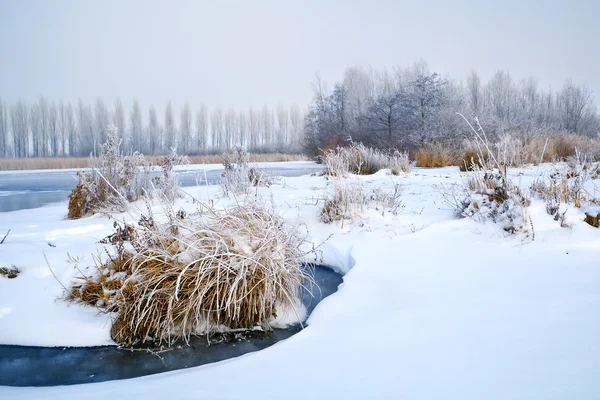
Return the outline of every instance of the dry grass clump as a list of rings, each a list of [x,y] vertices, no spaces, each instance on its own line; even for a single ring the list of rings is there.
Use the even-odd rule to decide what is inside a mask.
[[[128,203],[139,199],[143,196],[159,195],[171,202],[178,196],[176,176],[173,171],[174,166],[188,163],[187,158],[179,155],[172,149],[170,154],[160,158],[158,162],[162,170],[163,177],[150,179],[151,165],[142,154],[136,152],[130,155],[123,155],[120,151],[120,142],[115,125],[108,126],[107,140],[101,147],[101,156],[93,162],[93,170],[78,171],[78,184],[69,195],[68,214],[68,219],[77,219],[99,211],[124,211]]]
[[[595,217],[593,214],[591,214],[586,212],[586,217],[584,218],[584,222],[596,228],[599,228],[600,226],[600,213],[596,213]]]
[[[326,165],[326,173],[330,175],[343,177],[350,173],[361,175],[368,175],[373,174],[383,169],[390,169],[394,175],[398,175],[402,173],[410,172],[410,161],[407,153],[396,151],[383,152],[379,150],[364,146],[363,144],[354,144],[348,147],[338,147],[334,150],[330,150],[325,153],[323,160]]]
[[[530,228],[527,210],[531,200],[523,193],[519,187],[511,182],[506,175],[498,170],[486,171],[477,169],[469,173],[469,177],[466,181],[466,188],[457,208],[462,216],[476,218],[482,221],[490,220],[501,226],[504,231],[513,234],[520,232],[527,232]]]
[[[417,150],[415,155],[416,167],[437,168],[455,165],[456,156],[454,151],[447,147],[437,143],[435,144],[429,144],[422,147]]]
[[[366,197],[362,184],[354,182],[339,181],[334,183],[331,195],[324,200],[324,204],[320,212],[320,221],[326,223],[347,219],[351,219],[362,214],[366,201]]]
[[[561,226],[567,226],[565,222],[566,206],[571,205],[578,208],[600,204],[600,201],[590,191],[587,186],[591,179],[595,179],[598,173],[599,166],[588,162],[586,156],[576,149],[575,156],[569,157],[566,165],[556,169],[547,176],[540,176],[531,185],[530,190],[537,196],[546,201],[546,210],[548,214],[554,217],[554,219],[561,222]],[[587,221],[593,222],[595,217],[592,215],[588,215]]]
[[[12,267],[0,267],[0,276],[3,276],[9,279],[13,279],[17,277],[20,274],[21,270],[15,266],[10,266]]]
[[[101,146],[101,154],[92,170],[78,172],[79,183],[69,196],[68,219],[77,219],[97,211],[114,209],[122,211],[126,208],[127,202],[134,201],[150,191],[151,187],[150,174],[150,166],[141,154],[137,153],[125,156],[120,153],[120,142],[115,125],[108,126],[107,141]]]
[[[482,161],[480,158],[480,156],[476,149],[468,148],[463,155],[459,164],[459,168],[461,172],[473,171],[477,169],[480,169],[488,162],[489,158],[485,152],[482,153],[484,158]]]
[[[268,330],[270,321],[283,309],[296,309],[300,301],[300,290],[308,279],[299,263],[304,254],[300,249],[304,238],[271,209],[259,203],[250,203],[222,211],[209,208],[194,216],[172,216],[167,224],[157,224],[151,216],[135,226],[119,226],[114,235],[107,239],[115,248],[116,254],[104,263],[98,262],[96,274],[89,276],[82,276],[74,283],[68,296],[70,300],[95,306],[104,311],[116,313],[110,335],[119,344],[130,345],[152,341],[188,340],[193,334],[207,334],[228,329],[251,329],[259,325]]]
[[[333,188],[330,195],[325,198],[324,202],[319,214],[321,222],[328,223],[332,223],[335,221],[351,220],[361,215],[366,207],[372,207],[376,210],[385,213],[397,214],[402,205],[402,190],[400,184],[394,183],[392,191],[388,191],[381,188],[374,188],[366,192],[360,182],[350,182],[343,180],[337,180],[333,182]]]
[[[442,190],[445,200],[454,207],[461,216],[475,218],[483,221],[490,220],[501,226],[503,230],[511,234],[522,232],[526,234],[531,226],[527,211],[530,200],[521,190],[518,185],[514,184],[508,176],[506,160],[506,155],[501,151],[492,151],[493,146],[488,140],[484,130],[476,118],[476,129],[465,119],[474,134],[474,146],[477,150],[477,163],[473,163],[457,193],[455,186],[452,190]]]

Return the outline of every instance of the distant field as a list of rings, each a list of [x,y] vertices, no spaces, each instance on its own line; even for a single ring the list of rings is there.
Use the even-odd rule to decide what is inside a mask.
[[[39,158],[17,159],[0,159],[0,170],[23,170],[46,169],[58,169],[83,168],[89,166],[93,158],[87,157],[71,157],[67,158]],[[302,155],[274,153],[268,154],[250,154],[250,162],[272,162],[299,161],[308,160],[306,156]],[[222,162],[222,155],[204,155],[202,156],[188,156],[189,159],[192,164],[213,164]],[[153,164],[160,157],[158,156],[148,156]]]

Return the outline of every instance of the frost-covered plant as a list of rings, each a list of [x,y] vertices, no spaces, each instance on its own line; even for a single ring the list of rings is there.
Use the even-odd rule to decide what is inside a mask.
[[[269,186],[273,182],[266,172],[257,169],[248,165],[249,161],[249,155],[243,146],[237,145],[223,154],[223,163],[224,169],[222,173],[220,182],[222,190],[225,195],[247,193],[251,186]]]
[[[351,220],[359,216],[363,213],[365,208],[373,208],[384,213],[388,212],[392,214],[396,214],[402,206],[402,190],[399,184],[393,183],[393,191],[387,191],[380,187],[366,192],[360,182],[352,182],[340,179],[333,180],[331,191],[329,195],[325,197],[320,213],[320,221],[326,223],[331,223],[335,221]]]
[[[135,225],[115,224],[116,231],[103,242],[112,245],[108,260],[102,261],[98,258],[95,272],[79,276],[67,294],[69,300],[93,306],[103,311],[115,313],[110,335],[116,342],[125,345],[157,341],[189,340],[191,335],[212,333],[233,329],[271,328],[277,315],[292,312],[300,323],[303,317],[300,296],[301,289],[312,282],[301,262],[305,253],[301,249],[305,237],[296,228],[285,222],[275,210],[259,201],[220,210],[205,205],[198,214],[187,215],[170,211],[167,223],[158,223],[151,213]]]
[[[162,171],[162,178],[158,181],[161,193],[169,202],[173,202],[178,197],[182,197],[178,189],[178,183],[176,174],[174,172],[174,167],[178,165],[186,165],[190,163],[186,156],[177,154],[175,148],[171,148],[169,155],[161,157],[158,161]]]
[[[363,144],[354,144],[348,147],[339,147],[326,153],[324,157],[324,162],[326,165],[326,173],[332,176],[345,176],[349,173],[361,175],[369,175],[377,172],[382,169],[390,169],[394,175],[398,175],[402,173],[410,172],[410,161],[407,153],[397,151],[383,152],[379,150],[364,146]]]
[[[530,231],[531,225],[527,211],[531,199],[523,193],[518,185],[514,184],[508,175],[507,153],[502,151],[502,147],[496,147],[495,151],[488,140],[484,130],[476,118],[477,130],[464,118],[474,134],[474,143],[476,148],[477,161],[471,164],[459,192],[453,191],[444,193],[445,199],[454,206],[461,216],[474,218],[482,221],[490,220],[501,226],[504,231],[512,234]]]
[[[546,211],[550,215],[563,226],[569,226],[566,222],[565,217],[568,205],[572,205],[577,208],[587,207],[591,206],[598,205],[600,202],[587,188],[589,182],[596,176],[598,167],[593,163],[589,163],[586,156],[576,148],[575,155],[567,159],[567,164],[554,170],[547,176],[543,175],[534,180],[530,188],[531,192],[539,197],[546,202]]]
[[[461,216],[474,218],[483,221],[490,220],[500,225],[503,230],[511,234],[529,231],[530,225],[527,210],[531,200],[514,184],[498,171],[483,171],[478,169],[471,172],[465,183],[464,192],[456,206]]]
[[[362,214],[364,206],[366,202],[366,196],[361,184],[356,182],[350,182],[343,180],[339,180],[334,182],[331,194],[324,199],[324,203],[320,213],[320,220],[325,223],[333,223],[331,222],[347,219],[351,219]]]
[[[120,140],[117,133],[117,128],[113,125],[109,125],[106,142],[102,145],[99,159],[92,164],[92,169],[78,172],[78,184],[69,196],[68,219],[80,218],[93,212],[111,210],[124,211],[128,202],[134,201],[151,191],[150,165],[140,153],[135,153],[125,156],[120,153]]]

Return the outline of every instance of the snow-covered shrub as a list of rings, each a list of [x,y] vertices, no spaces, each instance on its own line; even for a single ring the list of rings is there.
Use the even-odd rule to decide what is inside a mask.
[[[296,315],[296,323],[303,318],[299,290],[311,280],[300,263],[304,253],[300,248],[305,238],[295,228],[284,221],[274,209],[258,201],[219,211],[208,206],[195,215],[169,215],[168,223],[158,223],[151,214],[136,225],[116,225],[116,232],[104,241],[115,246],[107,261],[97,260],[96,273],[83,275],[75,281],[66,297],[70,300],[97,307],[102,311],[117,313],[111,329],[111,337],[117,342],[124,345],[156,341],[188,340],[193,334],[206,334],[231,329],[251,329],[259,325],[269,330],[278,314]]]
[[[402,189],[400,185],[394,182],[392,191],[387,191],[381,188],[375,188],[367,193],[367,201],[370,202],[375,203],[375,208],[384,212],[388,212],[393,214],[397,214],[399,210],[403,206],[402,199]]]
[[[588,163],[585,155],[577,150],[575,155],[569,159],[565,167],[556,169],[546,177],[544,176],[539,177],[532,183],[531,188],[532,192],[536,194],[544,200],[558,203],[571,204],[578,208],[591,204],[597,203],[599,201],[587,190],[586,185],[593,177],[596,173],[596,167],[592,164]]]
[[[324,204],[320,212],[320,220],[325,223],[331,223],[338,220],[351,219],[361,214],[366,201],[366,196],[361,184],[356,182],[350,182],[343,180],[334,181],[332,193],[324,199]]]
[[[174,172],[174,167],[178,165],[186,165],[190,163],[187,156],[179,155],[173,147],[169,155],[159,158],[158,163],[160,165],[162,172],[162,177],[157,181],[160,192],[169,202],[173,202],[176,198],[182,196],[178,190],[177,176]]]
[[[546,211],[550,215],[563,226],[568,226],[565,221],[565,217],[568,205],[571,205],[577,208],[586,208],[600,204],[600,200],[596,198],[594,194],[587,187],[590,180],[595,178],[598,173],[598,165],[587,162],[587,157],[576,149],[574,156],[568,158],[566,165],[560,166],[552,171],[549,175],[543,175],[534,180],[530,188],[531,192],[535,195],[546,201]],[[592,223],[595,216],[589,214],[586,218]]]
[[[326,165],[326,173],[332,176],[345,176],[349,173],[361,175],[369,175],[377,172],[382,169],[390,169],[394,175],[398,175],[404,172],[410,172],[410,161],[407,153],[397,151],[383,152],[379,150],[364,146],[363,144],[353,144],[352,146],[346,147],[339,147],[326,153],[324,157],[324,162]]]
[[[223,154],[223,163],[224,169],[222,173],[220,182],[222,190],[225,195],[234,194],[246,193],[251,185],[249,178],[249,168],[248,164],[249,160],[249,155],[243,146],[234,146],[232,149]]]
[[[320,212],[320,221],[326,223],[331,223],[335,221],[351,220],[359,216],[364,212],[365,208],[373,208],[378,211],[396,214],[402,206],[402,190],[399,184],[393,183],[393,191],[387,191],[381,188],[375,188],[366,192],[361,183],[338,179],[333,181],[332,188],[330,194],[324,198],[324,202]]]
[[[508,174],[507,152],[503,151],[503,146],[494,147],[488,140],[484,130],[476,118],[477,130],[465,119],[475,136],[473,141],[477,159],[472,158],[473,162],[467,168],[467,176],[459,190],[443,191],[444,199],[455,207],[460,216],[473,218],[483,221],[490,220],[501,226],[504,231],[513,234],[521,232],[529,232],[531,225],[527,211],[530,201],[529,197],[523,193],[519,186],[513,183]]]
[[[13,279],[15,278],[20,274],[21,270],[14,266],[10,266],[12,267],[0,267],[0,275],[9,279]]]
[[[141,154],[137,153],[125,156],[120,153],[120,141],[115,125],[109,125],[106,142],[101,146],[100,158],[92,165],[92,169],[78,172],[78,184],[69,196],[68,219],[76,219],[98,211],[113,210],[124,211],[128,202],[135,201],[151,190],[150,165]]]
[[[473,218],[483,221],[490,220],[499,225],[505,231],[512,234],[529,231],[530,226],[527,211],[530,201],[517,185],[513,184],[508,177],[497,170],[490,171],[474,170],[466,180],[463,194],[456,205],[461,216]]]
[[[222,190],[225,195],[247,193],[251,186],[267,186],[271,185],[273,181],[266,172],[257,169],[248,165],[249,161],[249,155],[244,147],[237,145],[230,150],[223,154],[223,163],[224,169],[222,173],[220,182]]]

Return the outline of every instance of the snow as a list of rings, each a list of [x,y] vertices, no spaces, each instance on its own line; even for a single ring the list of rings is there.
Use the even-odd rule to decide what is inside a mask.
[[[135,379],[74,386],[45,388],[0,388],[0,398],[72,399],[91,398],[162,398],[174,396],[183,399],[277,399],[338,398],[583,399],[600,398],[600,313],[600,231],[584,223],[584,211],[569,206],[566,216],[571,228],[563,228],[546,213],[543,201],[534,198],[528,212],[534,227],[534,237],[523,235],[508,236],[496,223],[457,218],[443,199],[441,185],[447,187],[464,179],[456,167],[436,169],[415,169],[409,174],[395,177],[382,172],[374,175],[347,178],[362,183],[366,189],[391,190],[394,183],[403,185],[403,207],[397,216],[371,206],[352,222],[325,224],[319,222],[319,209],[331,183],[323,177],[284,178],[279,184],[257,190],[260,197],[272,198],[285,218],[306,229],[319,255],[308,260],[329,264],[345,275],[338,292],[322,301],[309,317],[306,329],[286,340],[264,350],[214,364]],[[88,307],[67,304],[57,299],[63,290],[45,263],[44,252],[57,279],[66,285],[77,271],[66,257],[83,257],[79,268],[93,265],[91,255],[102,249],[97,241],[112,232],[112,219],[99,215],[76,221],[65,221],[66,203],[35,209],[0,214],[0,230],[13,229],[0,250],[0,266],[16,265],[23,271],[16,279],[0,279],[0,343],[51,346],[84,346],[110,343],[108,317]],[[200,200],[214,199],[219,207],[235,201],[222,197],[218,186],[185,189]],[[525,189],[540,172],[535,168],[513,170],[511,174]],[[192,212],[196,205],[189,198],[180,200],[176,206]],[[138,211],[134,208],[114,218],[135,221]]]

